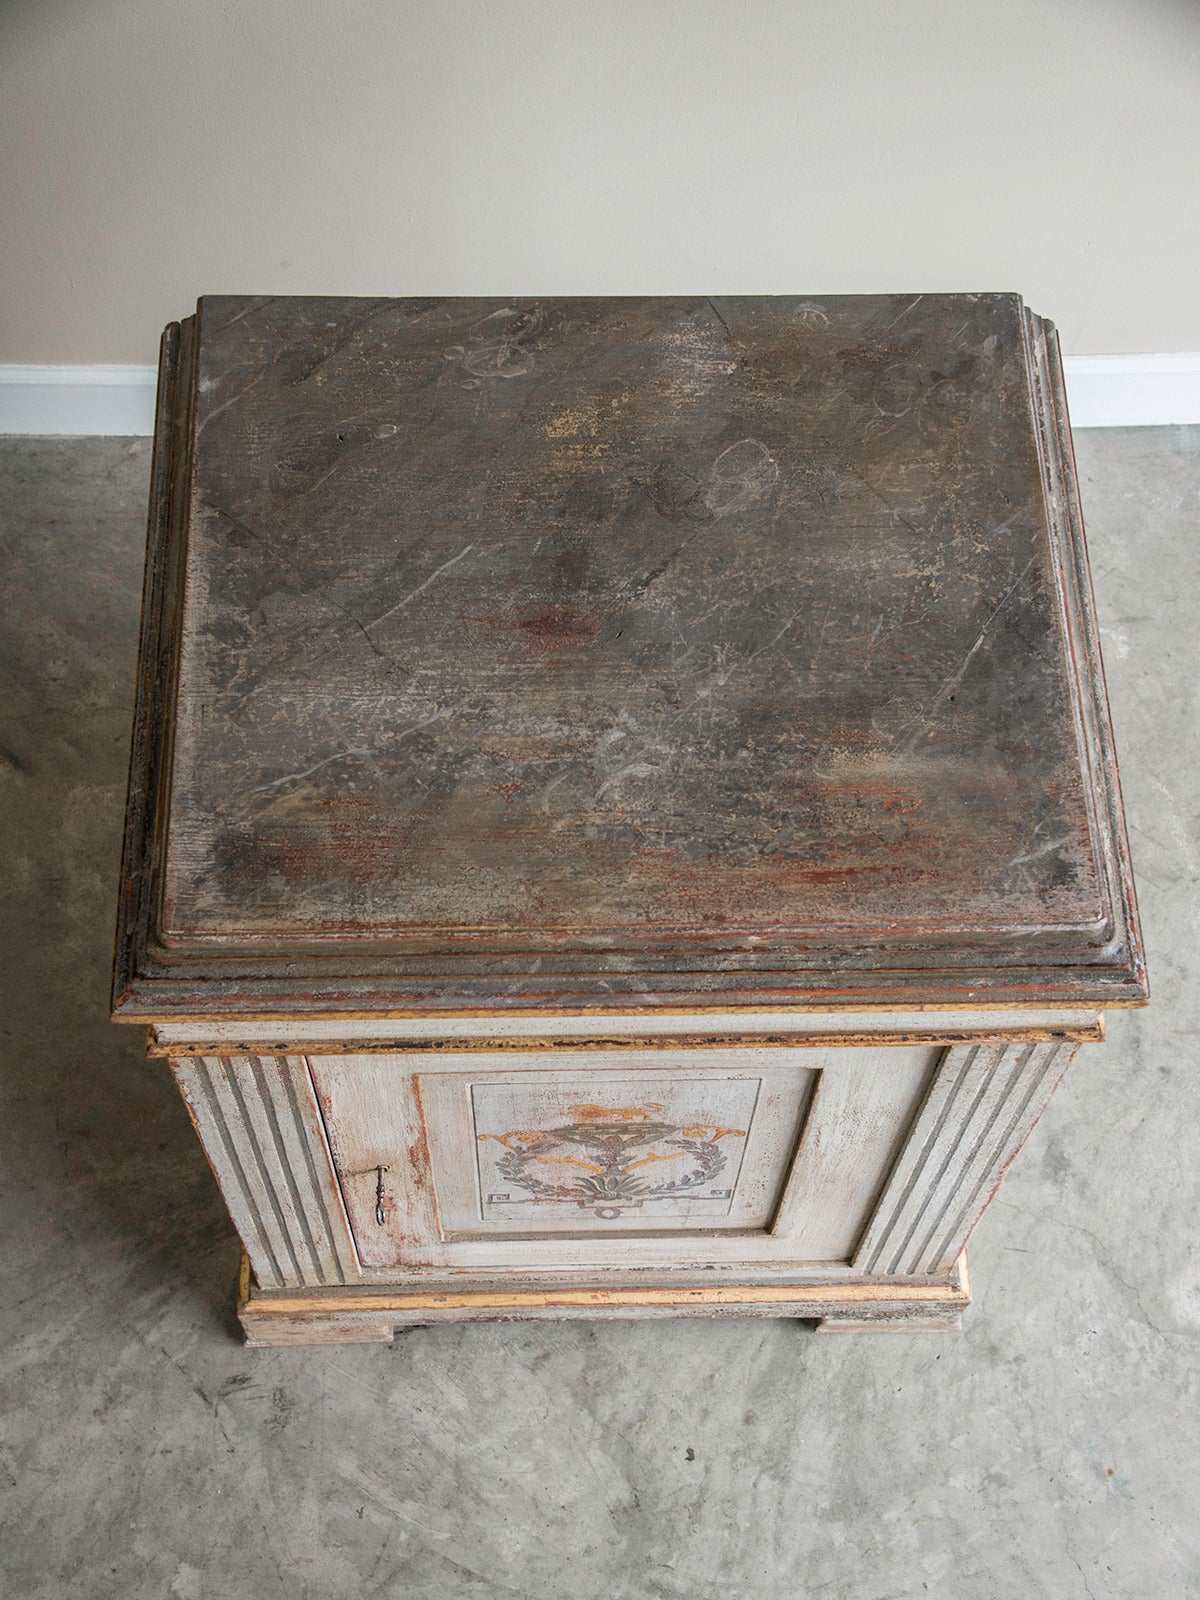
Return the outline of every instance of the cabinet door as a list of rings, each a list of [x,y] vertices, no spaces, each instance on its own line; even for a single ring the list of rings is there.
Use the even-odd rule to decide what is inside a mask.
[[[618,1267],[849,1261],[942,1052],[937,1047],[531,1052],[509,1056],[466,1052],[429,1056],[377,1055],[311,1057],[310,1064],[359,1258],[367,1272],[420,1267]]]
[[[761,1229],[770,1225],[817,1075],[810,1069],[701,1071],[684,1067],[623,1071],[618,1067],[581,1075],[567,1071],[513,1071],[483,1077],[450,1073],[421,1074],[418,1084],[433,1168],[440,1226],[446,1236],[462,1238],[537,1233],[572,1236],[671,1231]]]

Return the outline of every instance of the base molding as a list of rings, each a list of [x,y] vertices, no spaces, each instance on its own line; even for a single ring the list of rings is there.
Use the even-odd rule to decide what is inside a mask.
[[[773,1317],[815,1321],[820,1331],[912,1331],[957,1328],[971,1297],[965,1250],[946,1279],[938,1282],[840,1277],[799,1283],[610,1287],[598,1285],[527,1289],[493,1285],[451,1290],[398,1289],[393,1286],[357,1285],[286,1291],[260,1289],[243,1255],[238,1288],[238,1314],[248,1347],[354,1343],[392,1343],[396,1330],[443,1322],[637,1318],[694,1316]]]

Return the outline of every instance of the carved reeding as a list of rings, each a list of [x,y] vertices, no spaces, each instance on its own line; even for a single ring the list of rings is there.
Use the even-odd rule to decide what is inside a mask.
[[[886,1276],[932,1274],[948,1267],[959,1256],[1001,1178],[1043,1110],[1075,1051],[1074,1043],[1056,1042],[960,1047],[948,1050],[934,1077],[904,1149],[888,1181],[852,1263],[866,1273]]]
[[[303,1061],[303,1084],[310,1113],[310,1124],[307,1138],[304,1118],[297,1092],[298,1073],[290,1072],[287,1058],[277,1058],[281,1078],[299,1133],[305,1164],[317,1203],[334,1270],[333,1281],[341,1283],[353,1281],[361,1271],[337,1182],[325,1131],[307,1061]],[[318,1149],[323,1160],[325,1179],[323,1184],[315,1155]]]
[[[356,1280],[358,1265],[304,1057],[180,1057],[171,1063],[258,1280],[263,1287],[328,1287]]]
[[[306,1282],[293,1234],[288,1228],[279,1190],[288,1186],[287,1175],[268,1163],[242,1084],[239,1058],[226,1058],[221,1062],[225,1072],[212,1075],[218,1098],[222,1098],[222,1091],[226,1090],[236,1104],[238,1116],[229,1118],[232,1133],[243,1131],[254,1162],[252,1170],[243,1158],[243,1168],[252,1181],[256,1175],[266,1195],[284,1252],[291,1264],[292,1272],[287,1274],[286,1262],[281,1261],[289,1282]],[[256,1102],[255,1113],[262,1115],[261,1101]]]
[[[934,1073],[912,1130],[903,1144],[897,1163],[887,1181],[852,1263],[868,1272],[876,1270],[881,1256],[915,1192],[925,1167],[940,1136],[956,1094],[968,1070],[982,1047],[973,1045],[960,1049],[948,1049]]]
[[[216,1093],[210,1067],[213,1058],[200,1057],[184,1061],[172,1061],[171,1066],[189,1108],[210,1164],[260,1285],[282,1287],[286,1281],[256,1197]]]
[[[278,1163],[278,1172],[282,1174],[292,1201],[298,1226],[316,1281],[323,1284],[328,1280],[318,1252],[312,1227],[297,1182],[293,1163],[289,1156],[279,1118],[279,1100],[286,1102],[286,1088],[287,1068],[279,1069],[277,1058],[244,1057],[244,1070],[249,1070],[261,1098],[261,1103]],[[265,1066],[268,1061],[272,1063],[283,1094],[277,1097],[265,1080]],[[295,1241],[289,1234],[292,1255],[299,1267],[300,1258]],[[286,1230],[281,1207],[277,1204],[281,1222]],[[244,1101],[245,1090],[242,1086],[241,1095]]]
[[[934,1270],[958,1253],[1025,1138],[1044,1108],[1070,1060],[1073,1050],[1061,1059],[1061,1046],[1028,1045],[1018,1052],[1010,1049],[1007,1054],[1017,1056],[1006,1095],[998,1100],[985,1129],[981,1133],[967,1167],[977,1167],[975,1179],[947,1226],[944,1221],[955,1196],[950,1194],[919,1253],[920,1258],[935,1265],[924,1270]],[[1003,1108],[1014,1098],[1018,1103],[999,1138],[989,1143],[989,1137],[1001,1119]],[[943,1228],[941,1242],[930,1252],[930,1243],[939,1225]]]

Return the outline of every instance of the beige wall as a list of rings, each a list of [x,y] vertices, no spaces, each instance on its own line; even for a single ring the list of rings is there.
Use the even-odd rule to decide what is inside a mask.
[[[0,15],[0,227],[0,362],[140,362],[153,360],[161,324],[188,311],[199,292],[484,293],[1017,289],[1060,325],[1069,352],[1199,350],[1200,5],[1190,0],[473,0],[7,0]]]

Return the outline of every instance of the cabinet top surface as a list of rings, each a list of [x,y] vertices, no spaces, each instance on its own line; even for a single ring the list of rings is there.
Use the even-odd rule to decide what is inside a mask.
[[[1128,987],[1140,962],[1114,783],[1052,334],[1010,294],[839,298],[400,300],[206,298],[183,330],[160,400],[158,617],[143,650],[143,740],[167,753],[147,763],[141,845],[132,808],[127,876],[143,873],[129,932],[160,979],[182,962],[204,982],[256,971],[282,982],[417,970],[472,999],[542,969],[623,992],[640,987],[630,973],[778,972],[838,961],[872,970],[1105,969]]]

